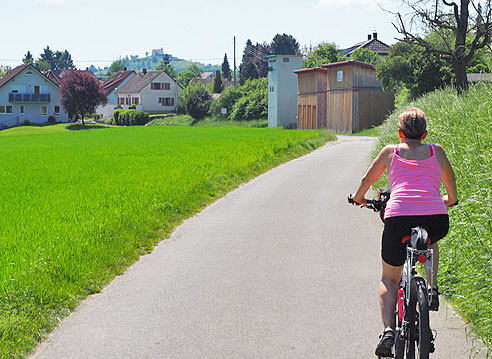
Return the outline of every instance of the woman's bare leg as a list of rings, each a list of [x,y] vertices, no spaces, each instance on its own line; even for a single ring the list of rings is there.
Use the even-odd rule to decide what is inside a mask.
[[[379,300],[383,327],[383,331],[388,328],[395,329],[395,309],[398,297],[398,288],[402,273],[403,266],[392,266],[383,261],[382,266],[383,271],[381,280],[379,286]]]

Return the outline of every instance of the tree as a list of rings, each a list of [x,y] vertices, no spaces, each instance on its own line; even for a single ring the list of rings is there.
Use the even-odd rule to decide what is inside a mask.
[[[67,50],[61,51],[53,51],[47,46],[40,55],[40,60],[46,61],[49,65],[49,70],[58,73],[65,69],[75,69],[71,55]]]
[[[245,63],[241,63],[239,70],[240,72],[239,77],[240,83],[241,85],[245,84],[246,81],[250,79],[257,79],[259,76],[258,71],[256,66],[251,59]]]
[[[460,0],[459,4],[450,0],[438,0],[430,2],[423,0],[402,0],[411,10],[409,20],[405,21],[400,13],[396,13],[397,21],[394,25],[398,32],[403,36],[402,41],[415,45],[424,50],[427,54],[432,54],[448,62],[452,67],[455,79],[455,87],[460,95],[469,87],[466,72],[467,66],[477,50],[490,44],[492,25],[492,13],[491,0],[486,0],[481,4],[480,8],[476,7],[473,0]],[[437,46],[424,36],[430,32],[433,32],[442,39],[443,46]],[[472,3],[472,12],[469,8]],[[476,18],[472,18],[475,12]]]
[[[277,34],[275,35],[272,41],[271,46],[273,54],[280,55],[295,55],[299,53],[299,44],[296,40],[292,35],[288,35],[284,33],[283,35]]]
[[[177,78],[177,74],[173,66],[169,64],[167,64],[161,63],[157,68],[157,70],[162,70],[168,74],[172,79],[176,79]]]
[[[225,53],[223,62],[221,66],[222,73],[224,78],[228,79],[230,82],[231,78],[231,69],[228,61],[227,54],[226,55]]]
[[[358,48],[350,54],[349,59],[366,63],[374,65],[376,65],[382,61],[382,57],[374,52],[368,49],[364,48]]]
[[[195,122],[200,120],[208,114],[209,112],[212,101],[211,95],[207,91],[204,85],[200,83],[193,86],[189,86],[180,93],[180,97],[186,110],[186,112],[196,120]]]
[[[68,72],[63,78],[60,85],[61,103],[66,112],[67,112],[74,122],[79,118],[82,120],[82,124],[85,125],[84,120],[85,115],[93,113],[98,105],[107,103],[108,99],[107,94],[104,89],[102,83],[92,74],[76,70]]]
[[[11,71],[13,69],[9,66],[7,65],[3,66],[5,65],[0,65],[0,78],[4,77],[7,73]]]
[[[34,59],[31,53],[29,52],[31,51],[27,51],[27,52],[24,57],[22,61],[23,61],[24,64],[34,64]]]
[[[120,59],[113,61],[113,63],[109,66],[108,71],[108,72],[112,73],[116,73],[124,70],[125,67],[123,61]]]
[[[213,93],[220,93],[223,91],[223,87],[221,74],[219,70],[216,70],[216,75],[214,81]]]
[[[320,67],[324,64],[336,62],[340,61],[339,51],[336,45],[332,43],[322,43],[317,45],[314,49],[307,54],[303,62],[303,68],[309,68]]]
[[[264,43],[258,43],[254,46],[254,50],[255,54],[251,61],[256,65],[259,77],[268,77],[268,62],[265,56],[272,54],[272,48],[270,44]]]
[[[41,71],[46,71],[50,70],[50,65],[47,60],[40,58],[41,59],[36,60],[35,64],[37,68]]]
[[[414,99],[426,93],[446,86],[452,83],[453,77],[451,66],[444,60],[428,52],[420,51],[418,46],[404,42],[398,42],[390,48],[387,58],[376,66],[377,76],[382,82],[384,88],[398,92],[405,88],[409,91],[410,99]]]

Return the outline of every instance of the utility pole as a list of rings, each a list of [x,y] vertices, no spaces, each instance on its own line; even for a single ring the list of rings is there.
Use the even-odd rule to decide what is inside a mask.
[[[236,78],[236,38],[234,35],[234,87],[237,87]]]

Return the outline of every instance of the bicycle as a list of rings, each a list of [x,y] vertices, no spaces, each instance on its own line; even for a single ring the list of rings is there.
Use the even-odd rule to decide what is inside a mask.
[[[433,263],[433,250],[428,248],[429,240],[427,232],[423,227],[414,227],[409,237],[405,239],[407,244],[406,251],[407,255],[403,268],[403,272],[398,291],[398,299],[395,311],[395,338],[391,358],[404,359],[428,359],[430,353],[434,352],[434,335],[430,328],[429,315],[429,309],[432,298],[427,286],[426,280],[417,274],[419,269],[425,270],[426,276],[430,281],[430,287],[433,287],[432,279]],[[390,188],[380,188],[378,192],[378,199],[368,199],[366,208],[380,213],[380,218],[384,223],[384,210],[390,195]],[[349,194],[348,203],[358,204]]]

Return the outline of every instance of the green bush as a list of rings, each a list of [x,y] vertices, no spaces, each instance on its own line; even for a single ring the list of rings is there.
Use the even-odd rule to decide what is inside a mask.
[[[180,95],[187,113],[191,116],[196,120],[199,120],[206,116],[209,112],[212,101],[212,97],[203,84],[199,83],[193,86],[191,85],[182,91]]]
[[[113,124],[123,126],[144,125],[150,121],[150,118],[148,113],[144,111],[139,111],[131,109],[127,110],[118,109],[114,111],[113,116]]]
[[[268,100],[266,91],[256,91],[247,96],[240,98],[233,107],[232,113],[231,113],[229,118],[234,121],[250,121],[263,119],[268,116]]]
[[[223,91],[218,99],[214,101],[211,107],[211,112],[215,115],[223,119],[228,119],[228,117],[232,111],[234,104],[244,95],[243,91],[232,86],[229,86]],[[225,115],[221,113],[222,108],[226,108],[227,112]]]

